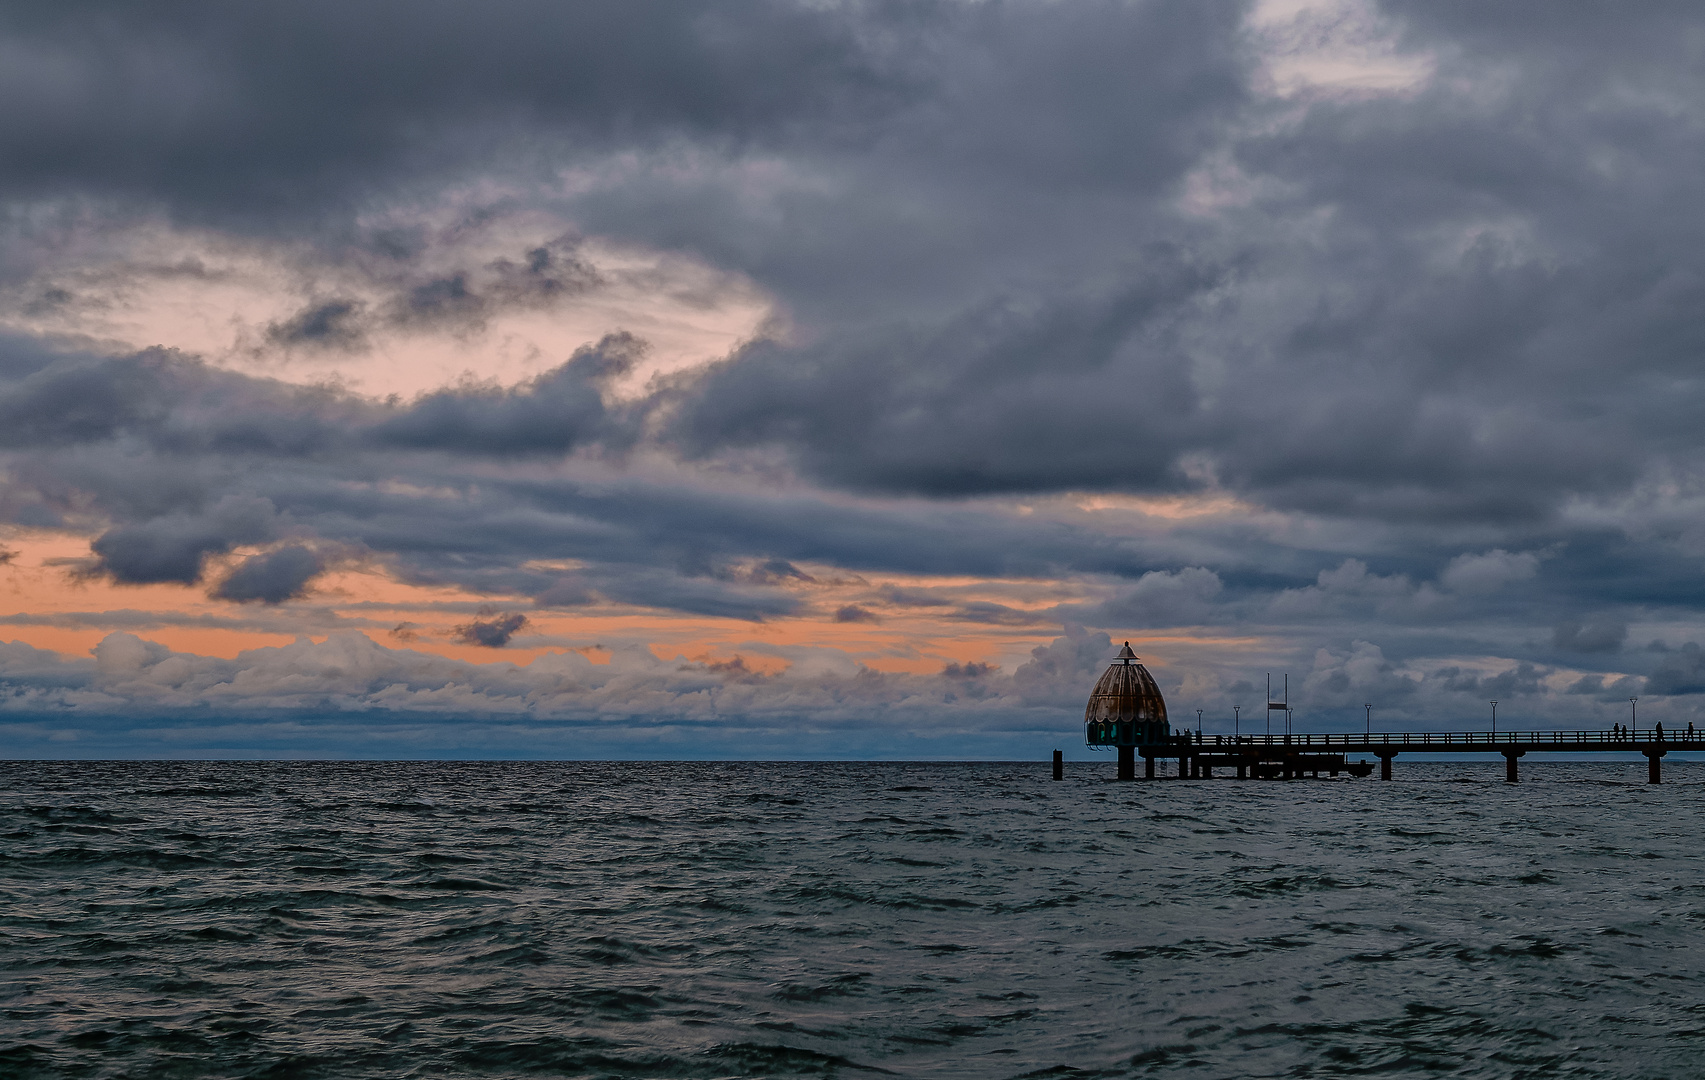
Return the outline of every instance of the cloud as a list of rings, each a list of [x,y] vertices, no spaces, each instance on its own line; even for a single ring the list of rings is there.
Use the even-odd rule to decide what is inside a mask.
[[[1151,571],[1142,575],[1136,584],[1102,607],[1097,614],[1101,620],[1119,625],[1134,626],[1166,626],[1202,621],[1209,617],[1213,603],[1223,590],[1223,584],[1217,573],[1202,567],[1187,567],[1178,571]]]
[[[276,513],[272,503],[264,498],[227,495],[202,513],[179,512],[108,530],[90,543],[95,559],[86,566],[87,573],[107,575],[121,584],[173,582],[189,585],[200,581],[205,557],[225,552],[238,545],[267,542],[275,537],[277,529]],[[259,569],[243,576],[242,581],[254,580],[268,571]],[[295,556],[286,556],[285,563],[290,563]]]
[[[1692,695],[1705,693],[1705,651],[1696,643],[1690,641],[1666,656],[1646,680],[1645,693],[1655,695]]]
[[[287,544],[269,552],[248,557],[220,582],[210,594],[217,598],[239,602],[259,601],[274,605],[305,595],[310,581],[326,567],[318,552],[298,544]]]
[[[630,372],[646,347],[630,333],[608,335],[595,345],[581,348],[564,364],[510,391],[478,386],[443,390],[423,397],[400,414],[376,425],[369,436],[381,445],[482,454],[566,453],[579,444],[598,442],[617,445],[633,441],[622,429],[622,420],[607,408],[605,399],[612,381]]]
[[[354,350],[365,346],[367,338],[361,322],[365,306],[361,301],[349,299],[335,299],[315,303],[287,320],[270,324],[265,331],[268,342],[286,347],[303,346],[322,349]]]
[[[877,657],[969,655],[941,640],[989,642],[996,673],[953,678],[560,668],[584,693],[338,645],[340,660],[404,673],[404,689],[270,681],[283,653],[228,667],[113,639],[107,658],[50,664],[19,652],[23,699],[527,711],[540,693],[570,710],[959,716],[975,693],[1015,712],[1069,718],[1108,631],[1165,641],[1167,686],[1205,708],[1249,702],[1234,689],[1286,664],[1335,723],[1376,697],[1395,721],[1474,715],[1489,695],[1591,720],[1615,688],[1691,686],[1685,652],[1628,645],[1705,639],[1704,135],[1685,118],[1705,88],[1690,43],[1705,19],[1684,4],[1605,14],[1517,5],[1341,4],[1335,16],[1254,22],[1242,5],[322,4],[192,14],[115,4],[27,9],[0,29],[0,523],[6,544],[107,583],[207,588],[247,626],[286,624],[337,552],[363,552],[362,573],[467,603],[464,641],[501,647],[508,619],[703,619],[734,641],[852,625]],[[356,391],[379,364],[429,372],[409,398]],[[161,610],[122,617],[177,625],[215,616]],[[202,335],[207,351],[132,347]]]
[[[1532,579],[1538,571],[1539,560],[1535,554],[1528,552],[1512,554],[1500,548],[1481,554],[1464,554],[1453,558],[1440,576],[1440,583],[1454,591],[1466,593],[1485,593],[1494,591],[1512,583]]]
[[[464,644],[495,648],[501,648],[507,645],[515,634],[529,624],[526,616],[519,613],[500,613],[491,619],[479,619],[455,628],[455,638]]]
[[[327,4],[280,12],[225,13],[203,20],[106,4],[83,10],[106,21],[111,33],[89,36],[85,22],[45,8],[7,25],[6,43],[25,62],[9,66],[8,93],[20,108],[0,130],[0,194],[15,199],[48,193],[164,201],[180,212],[243,220],[296,218],[423,171],[456,169],[530,148],[525,132],[542,125],[574,144],[608,147],[624,132],[746,134],[891,98],[904,84],[849,12],[757,0],[728,6],[690,3],[652,6],[597,3],[553,11],[518,2],[492,4],[475,28],[447,3],[353,12]],[[174,59],[172,80],[155,77],[166,56]],[[286,39],[301,43],[287,54],[276,45]]]
[[[0,715],[32,716],[55,710],[86,717],[183,714],[240,716],[288,723],[306,713],[371,724],[369,735],[387,742],[399,736],[385,732],[385,716],[405,717],[420,722],[476,716],[604,723],[638,721],[651,726],[724,720],[782,729],[798,725],[802,702],[808,702],[815,722],[882,731],[904,727],[924,717],[948,718],[953,733],[1055,725],[1058,694],[1081,715],[1083,691],[1078,663],[1059,664],[1065,655],[1081,655],[1098,673],[1111,651],[1104,640],[1074,629],[1008,676],[992,665],[975,662],[949,665],[940,675],[889,675],[858,667],[844,675],[816,670],[761,676],[743,658],[687,664],[659,659],[641,645],[618,646],[607,664],[593,664],[577,652],[546,654],[524,666],[507,663],[474,664],[404,648],[387,648],[356,632],[335,633],[319,644],[303,638],[290,645],[247,650],[231,660],[178,652],[126,632],[110,634],[95,648],[92,660],[66,661],[23,645],[0,645],[0,676],[14,691],[0,699]]]
[[[1321,649],[1315,654],[1313,667],[1302,685],[1302,694],[1312,705],[1343,708],[1355,708],[1376,701],[1383,711],[1389,707],[1402,704],[1419,690],[1422,680],[1405,674],[1385,657],[1381,648],[1367,641],[1355,641],[1344,651]]]
[[[1552,641],[1556,648],[1569,651],[1587,653],[1602,653],[1615,652],[1621,649],[1627,637],[1628,627],[1626,622],[1615,618],[1602,616],[1585,623],[1575,619],[1562,621],[1554,628]]]

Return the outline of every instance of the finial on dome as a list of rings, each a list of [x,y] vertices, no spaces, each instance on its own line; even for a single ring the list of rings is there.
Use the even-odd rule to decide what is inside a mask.
[[[1129,642],[1126,641],[1116,659],[1125,660],[1134,660],[1139,659],[1132,650]]]

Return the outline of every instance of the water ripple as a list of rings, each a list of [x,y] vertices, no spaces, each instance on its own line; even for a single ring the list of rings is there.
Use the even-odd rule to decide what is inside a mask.
[[[1703,785],[1679,759],[1655,789],[1631,766],[1534,763],[1518,788],[1502,786],[1500,765],[1409,764],[1402,781],[1109,783],[1110,767],[1072,767],[1064,783],[1049,782],[1047,764],[0,763],[0,1074],[7,1077],[786,1076],[1045,1077],[1458,1075],[1480,1077],[1661,1077],[1693,1075],[1692,1039],[1705,1033],[1697,928],[1705,913],[1693,818]]]

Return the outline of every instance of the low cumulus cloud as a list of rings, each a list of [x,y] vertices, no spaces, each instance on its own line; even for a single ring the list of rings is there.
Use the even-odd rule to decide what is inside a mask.
[[[981,662],[950,664],[939,676],[885,674],[854,666],[840,673],[819,669],[764,678],[741,659],[689,664],[661,659],[639,644],[614,648],[607,664],[594,664],[578,652],[548,653],[523,667],[507,663],[476,664],[403,648],[387,648],[356,632],[335,633],[319,644],[302,638],[290,645],[249,650],[230,660],[178,652],[125,631],[109,634],[93,651],[93,659],[69,660],[22,645],[0,646],[0,675],[12,690],[0,701],[0,716],[26,717],[55,712],[93,716],[182,711],[248,716],[287,715],[302,709],[354,716],[370,713],[430,716],[521,716],[544,720],[643,720],[652,724],[742,719],[782,725],[798,722],[802,702],[831,702],[809,710],[819,719],[887,727],[910,723],[944,709],[959,732],[1035,721],[1074,703],[1080,711],[1084,680],[1098,674],[1112,650],[1107,637],[1068,627],[1067,635],[1039,648],[1010,677]],[[967,682],[984,687],[975,701],[965,695]]]

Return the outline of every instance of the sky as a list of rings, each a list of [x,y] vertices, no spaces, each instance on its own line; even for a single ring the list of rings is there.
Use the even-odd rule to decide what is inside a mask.
[[[0,12],[0,755],[24,757],[1044,758],[1056,747],[1083,761],[1083,701],[1121,642],[1129,641],[1163,688],[1176,725],[1263,731],[1266,676],[1286,686],[1300,729],[1424,731],[1486,727],[1558,729],[1705,720],[1705,11],[1683,3],[1040,0],[486,0],[216,6],[25,0]]]

